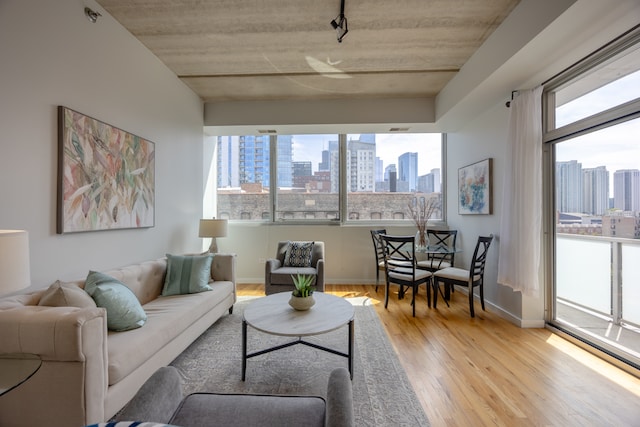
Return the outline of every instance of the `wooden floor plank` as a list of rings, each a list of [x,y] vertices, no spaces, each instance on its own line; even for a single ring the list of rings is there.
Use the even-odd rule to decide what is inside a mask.
[[[469,318],[468,298],[461,292],[454,292],[450,308],[439,298],[437,309],[428,308],[423,287],[418,294],[415,318],[411,316],[411,294],[399,301],[395,289],[390,295],[388,308],[384,309],[384,286],[376,292],[372,285],[328,285],[325,291],[341,296],[366,296],[370,298],[433,427],[446,426],[640,426],[640,380],[545,329],[521,329],[476,304],[476,319]],[[263,284],[238,285],[239,295],[264,295]]]

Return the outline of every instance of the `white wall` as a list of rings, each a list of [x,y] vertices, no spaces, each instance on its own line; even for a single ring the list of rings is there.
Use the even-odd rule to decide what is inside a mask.
[[[265,259],[274,258],[278,240],[288,240],[324,241],[325,245],[325,282],[331,284],[360,284],[375,283],[375,257],[369,229],[385,228],[379,224],[375,226],[283,225],[230,223],[227,237],[217,239],[219,251],[237,253],[237,271],[238,281],[242,283],[264,283]],[[415,226],[400,227],[386,227],[390,234],[408,235],[416,232]]]
[[[491,305],[505,317],[518,324],[522,324],[522,298],[521,294],[497,283],[497,271],[500,240],[499,232],[500,228],[504,169],[509,111],[502,103],[487,109],[485,113],[465,125],[460,131],[448,134],[447,151],[447,215],[449,227],[459,230],[459,240],[464,251],[456,256],[456,264],[460,267],[469,268],[478,235],[487,236],[494,233],[494,239],[490,247],[486,265],[484,293],[486,303]],[[458,215],[457,184],[458,168],[492,157],[493,207],[491,215]],[[538,303],[542,304],[543,300],[539,298]]]
[[[167,252],[184,252],[198,249],[197,223],[202,211],[202,168],[203,106],[199,98],[176,78],[162,63],[93,1],[63,0],[2,0],[0,7],[0,229],[28,229],[30,241],[31,273],[33,286],[45,286],[55,280],[83,277],[91,269],[105,269],[162,256]],[[147,229],[109,231],[56,235],[57,132],[56,111],[57,105],[63,105],[155,142],[156,158],[155,227]],[[85,3],[103,15],[94,25],[87,20],[83,11]]]

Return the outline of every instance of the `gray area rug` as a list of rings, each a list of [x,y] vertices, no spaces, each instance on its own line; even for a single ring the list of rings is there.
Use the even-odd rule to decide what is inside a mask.
[[[246,381],[241,381],[241,324],[244,307],[250,302],[250,298],[243,298],[235,304],[233,315],[224,315],[170,364],[178,369],[183,379],[185,394],[196,392],[242,393],[325,396],[329,373],[336,367],[347,367],[347,358],[302,345],[296,345],[248,359],[247,364]],[[429,422],[373,308],[365,297],[348,299],[355,306],[355,339],[353,391],[356,426],[428,426]],[[348,330],[346,326],[333,332],[304,339],[342,352],[347,353]],[[291,337],[278,337],[263,333],[248,327],[248,353],[291,341]]]

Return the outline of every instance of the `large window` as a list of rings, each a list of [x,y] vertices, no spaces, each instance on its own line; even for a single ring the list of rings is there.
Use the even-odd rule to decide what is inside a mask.
[[[545,141],[553,146],[550,152],[554,160],[552,174],[554,233],[553,248],[554,260],[552,324],[636,366],[640,366],[640,265],[637,258],[640,253],[640,124],[640,33],[636,32],[618,40],[548,84],[545,90],[546,126]]]
[[[238,220],[285,222],[298,221],[314,222],[389,221],[408,220],[408,206],[414,198],[433,198],[442,202],[442,134],[314,134],[303,135],[220,136],[217,141],[217,217]],[[431,220],[443,220],[442,209],[436,209]]]

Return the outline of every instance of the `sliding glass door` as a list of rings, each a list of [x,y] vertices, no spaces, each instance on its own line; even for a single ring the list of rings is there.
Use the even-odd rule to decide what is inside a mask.
[[[637,41],[640,36],[631,34],[607,47],[545,87],[546,129],[544,141],[551,145],[553,201],[553,291],[551,324],[631,365],[640,366],[640,50]]]

